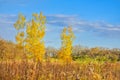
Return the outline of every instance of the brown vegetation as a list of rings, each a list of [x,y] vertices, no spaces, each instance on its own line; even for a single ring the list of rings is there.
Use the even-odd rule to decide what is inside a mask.
[[[61,63],[55,62],[54,63],[46,62],[42,63],[38,62],[37,63],[32,61],[23,60],[21,61],[1,61],[0,64],[0,80],[119,80],[120,78],[120,63],[106,63],[100,64],[96,63],[82,64],[73,63],[64,65],[59,64]]]
[[[23,50],[20,50],[20,48],[15,47],[15,44],[6,41],[1,39],[0,42],[1,46],[0,44],[0,80],[119,80],[120,78],[120,65],[119,61],[117,62],[107,62],[101,63],[97,62],[97,63],[92,62],[86,63],[77,63],[76,61],[68,64],[62,64],[58,62],[60,61],[49,62],[51,61],[37,62],[32,61],[34,60],[27,59],[25,54]],[[91,57],[90,50],[86,48],[82,50],[83,49],[79,47],[79,48],[77,47],[74,52],[73,58],[80,58],[85,56],[84,52],[85,53],[87,54],[92,58],[93,58],[93,54],[92,57]],[[57,54],[56,56],[58,50],[57,49],[48,47],[46,50],[47,57],[55,58],[56,60]],[[118,56],[119,51],[114,49],[115,50],[108,50],[100,51],[99,56],[105,56],[108,54],[112,56],[112,54]],[[74,57],[77,55],[79,57]],[[94,56],[95,57],[96,53]],[[114,60],[114,57],[113,58]]]

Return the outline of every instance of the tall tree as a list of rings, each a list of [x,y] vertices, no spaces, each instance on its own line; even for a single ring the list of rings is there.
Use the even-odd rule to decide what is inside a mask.
[[[72,60],[71,53],[72,55],[72,47],[73,41],[75,37],[73,31],[72,32],[72,27],[68,27],[67,29],[66,27],[62,30],[61,37],[62,43],[61,41],[62,44],[61,49],[58,55],[60,59],[64,61],[65,62],[71,62]]]
[[[46,17],[42,15],[44,14],[40,13],[39,15],[37,14],[33,14],[33,17],[31,21],[27,22],[26,21],[25,17],[21,14],[19,15],[18,19],[14,25],[15,29],[16,27],[17,32],[16,41],[18,45],[18,47],[22,48],[25,47],[25,50],[31,54],[33,58],[34,57],[37,61],[39,61],[37,60],[42,61],[45,53],[45,48],[44,41],[43,39],[45,35],[45,31],[46,27],[45,25],[46,21]],[[25,31],[26,29],[26,33]]]
[[[44,40],[43,39],[45,35],[45,33],[46,25],[45,27],[46,17],[42,15],[44,14],[40,13],[39,15],[37,14],[33,14],[33,18],[31,22],[27,24],[26,35],[27,35],[26,38],[26,44],[25,45],[28,52],[32,53],[36,60],[42,61],[44,57],[45,53],[45,49]]]

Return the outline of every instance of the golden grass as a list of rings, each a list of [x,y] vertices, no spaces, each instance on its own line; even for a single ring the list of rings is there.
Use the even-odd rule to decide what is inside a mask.
[[[23,60],[21,61],[0,61],[0,80],[119,80],[120,78],[120,64],[119,62],[113,63],[104,63],[100,64],[96,63],[79,64],[74,62],[74,63],[62,65],[60,63],[56,62],[52,62],[52,63],[48,61],[43,63],[31,61]]]

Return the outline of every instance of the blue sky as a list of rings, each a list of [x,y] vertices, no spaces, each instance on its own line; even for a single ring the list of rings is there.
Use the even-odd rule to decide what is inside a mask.
[[[61,44],[60,37],[61,30],[62,30],[64,26],[68,26],[71,25],[76,36],[76,38],[74,42],[74,45],[78,45],[79,44],[84,46],[93,47],[99,46],[100,47],[116,48],[120,48],[120,0],[0,0],[0,36],[1,38],[15,42],[15,39],[16,31],[13,26],[14,23],[17,19],[18,13],[21,13],[25,15],[27,19],[30,19],[33,12],[34,13],[38,13],[43,12],[43,13],[47,18],[47,22],[46,26],[47,26],[46,34],[45,38],[46,46],[52,46],[58,48],[59,48]]]

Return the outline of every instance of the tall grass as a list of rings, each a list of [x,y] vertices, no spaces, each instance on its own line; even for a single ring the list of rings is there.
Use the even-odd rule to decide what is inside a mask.
[[[0,61],[0,80],[119,80],[120,78],[120,64],[119,62],[113,63],[100,63],[102,64],[96,63],[81,63],[83,64],[72,62],[74,63],[64,64],[65,65],[58,63],[60,62],[52,62],[52,63],[48,61],[43,63],[39,62],[30,61],[26,60],[18,61],[13,60],[15,61]]]

